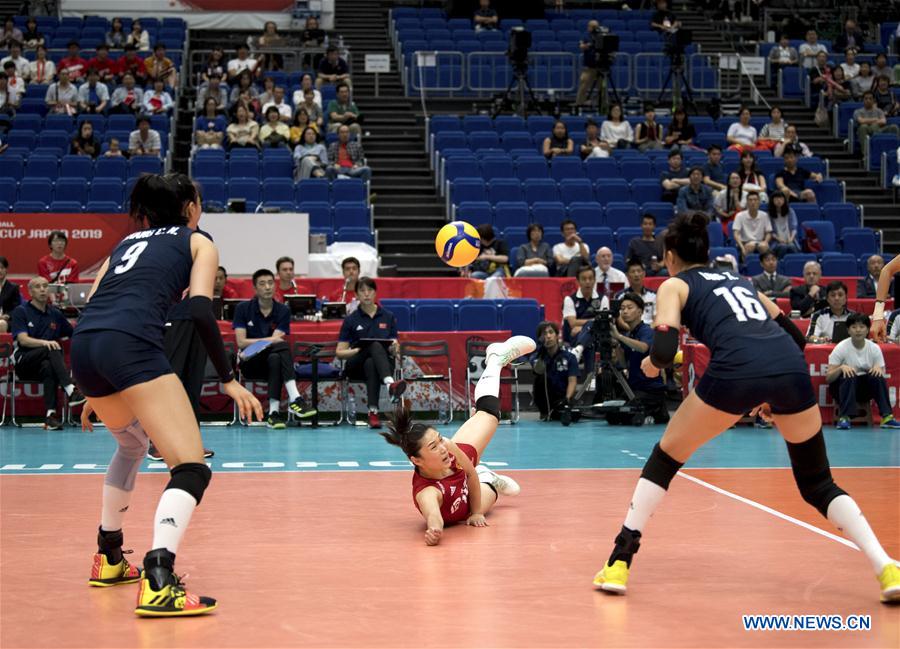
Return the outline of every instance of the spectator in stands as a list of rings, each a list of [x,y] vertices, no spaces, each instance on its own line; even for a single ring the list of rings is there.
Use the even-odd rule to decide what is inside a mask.
[[[251,108],[251,112],[258,112],[259,108],[258,102],[259,94],[253,83],[252,74],[248,71],[242,71],[237,78],[237,82],[230,92],[229,101],[234,111],[236,105],[240,100],[242,95],[246,93],[249,97],[251,102],[255,102],[258,106]]]
[[[751,113],[749,108],[745,106],[739,110],[739,121],[730,125],[727,132],[726,139],[729,144],[729,149],[741,152],[756,149],[758,136],[756,128],[751,125]]]
[[[783,68],[796,66],[799,62],[799,55],[797,49],[790,45],[790,40],[788,34],[782,33],[778,44],[770,50],[768,59],[773,76],[777,77],[778,71]]]
[[[498,29],[500,20],[496,10],[490,6],[490,0],[479,0],[479,7],[474,13],[473,20],[473,24],[475,31],[488,30],[494,30]]]
[[[846,75],[843,67],[837,65],[832,71],[831,78],[826,78],[826,83],[827,87],[826,94],[826,105],[829,110],[834,104],[838,104],[851,98],[852,96],[850,81]]]
[[[660,174],[660,180],[662,187],[662,200],[670,202],[674,204],[677,200],[679,190],[690,183],[688,172],[684,167],[683,162],[683,157],[681,151],[677,149],[672,149],[668,155],[668,169]]]
[[[273,148],[288,147],[290,140],[290,128],[283,122],[279,118],[279,108],[270,105],[266,113],[266,123],[260,128],[259,135],[260,144],[264,147]]]
[[[129,138],[129,154],[132,156],[141,155],[160,156],[161,152],[161,139],[158,131],[150,128],[151,121],[148,115],[142,115],[137,118],[137,129],[131,132]]]
[[[845,61],[841,63],[839,67],[843,70],[845,78],[849,81],[851,81],[860,73],[860,64],[856,62],[856,57],[857,51],[854,49],[848,49],[845,54]]]
[[[74,83],[79,81],[85,76],[87,67],[87,61],[81,57],[79,43],[73,40],[67,44],[68,55],[60,60],[58,67],[61,72],[64,69],[68,71],[70,80]]]
[[[544,139],[542,147],[544,156],[549,160],[557,156],[571,155],[574,150],[574,145],[572,140],[569,136],[565,123],[558,119],[554,124],[550,135]]]
[[[845,23],[843,29],[834,41],[833,48],[835,52],[845,52],[849,50],[864,51],[864,40],[862,31],[858,27],[855,20],[848,18]]]
[[[888,63],[887,57],[883,52],[876,55],[874,67],[872,69],[873,75],[876,79],[881,76],[886,76],[889,80],[892,76],[891,69]]]
[[[146,75],[149,81],[162,80],[166,86],[173,88],[177,87],[177,71],[173,61],[166,56],[166,46],[160,42],[155,46],[153,56],[146,58],[145,63]]]
[[[597,123],[591,118],[587,118],[585,126],[585,141],[579,147],[580,154],[582,159],[594,157],[609,157],[609,150],[607,144],[599,138],[599,129]]]
[[[27,20],[22,42],[24,48],[32,50],[39,46],[45,44],[45,38],[38,28],[36,19],[30,16]]]
[[[356,295],[357,288],[360,275],[360,263],[357,258],[351,256],[343,259],[341,263],[342,274],[344,281],[341,288],[341,292],[335,296],[332,301],[337,301],[347,304],[347,314],[352,313],[359,305]]]
[[[733,237],[743,259],[750,253],[756,252],[761,254],[769,249],[773,231],[772,225],[767,213],[760,210],[760,194],[756,191],[749,191],[746,200],[747,208],[736,214],[733,227]]]
[[[299,292],[295,278],[295,263],[292,257],[287,256],[283,256],[276,260],[276,267],[277,279],[274,285],[274,299],[282,303],[286,302],[285,296],[299,294]]]
[[[776,191],[772,193],[769,205],[769,214],[773,229],[773,237],[771,243],[771,247],[779,259],[790,253],[800,252],[797,236],[798,232],[798,220],[795,212],[790,206],[787,196],[781,191]]]
[[[652,324],[656,313],[656,293],[643,285],[646,275],[642,261],[637,257],[628,259],[626,266],[627,285],[613,296],[614,300],[626,299],[629,293],[640,296],[643,302],[643,321],[647,324]],[[625,321],[620,317],[620,326],[625,325]]]
[[[882,110],[887,117],[892,117],[900,115],[900,105],[890,88],[890,80],[884,76],[880,76],[874,82],[875,88],[872,92],[875,101],[875,105]]]
[[[664,258],[662,244],[654,234],[657,222],[655,215],[646,212],[641,218],[641,236],[632,238],[629,242],[627,255],[628,259],[640,259],[644,267],[646,275],[652,276],[665,275],[665,269],[662,265]]]
[[[273,77],[267,76],[262,80],[263,89],[259,96],[260,105],[264,106],[269,103],[274,99],[274,95],[275,83]]]
[[[56,76],[56,67],[55,63],[47,58],[47,50],[45,46],[41,45],[36,48],[36,56],[35,60],[29,63],[29,78],[31,83],[40,84],[48,84],[53,82]]]
[[[316,16],[307,16],[305,28],[299,36],[304,49],[318,49],[324,46],[327,39],[326,32],[320,28],[319,22]],[[308,52],[304,54],[302,64],[304,69],[317,69],[320,62],[323,57],[322,53],[314,53]]]
[[[67,235],[62,230],[54,230],[49,235],[47,241],[50,252],[38,260],[37,268],[38,274],[52,284],[65,284],[78,283],[80,278],[79,273],[79,268],[77,260],[67,255],[66,251],[68,240]]]
[[[8,61],[14,64],[16,75],[26,81],[30,81],[30,67],[28,59],[22,55],[21,43],[13,41],[10,45],[10,54],[0,60],[0,65],[5,66]]]
[[[564,241],[554,245],[552,250],[557,276],[575,277],[582,266],[590,264],[590,250],[588,245],[583,241],[578,233],[576,223],[570,219],[564,219],[559,226]]]
[[[772,154],[776,157],[782,157],[785,149],[789,147],[792,147],[799,152],[799,156],[804,158],[808,157],[812,157],[812,153],[808,146],[800,140],[796,126],[792,125],[787,125],[785,129],[785,137],[783,141],[776,144]]]
[[[243,105],[239,105],[236,114],[236,120],[227,126],[226,131],[229,149],[234,148],[259,148],[259,125],[254,121],[250,119],[250,113],[247,107]]]
[[[807,333],[808,341],[816,343],[827,343],[832,341],[834,322],[845,322],[852,312],[847,309],[847,286],[841,281],[837,280],[829,283],[825,290],[827,307],[815,311],[812,315]]]
[[[610,107],[606,118],[601,127],[600,137],[607,145],[611,149],[619,148],[624,149],[631,148],[634,138],[634,132],[630,123],[624,119],[624,115],[620,104],[613,103]]]
[[[778,190],[785,193],[790,201],[800,201],[816,203],[816,196],[813,190],[805,187],[805,183],[810,180],[819,183],[823,180],[822,174],[811,172],[804,168],[798,166],[798,152],[792,147],[786,147],[783,152],[784,168],[775,174],[775,183]]]
[[[106,45],[111,49],[123,49],[123,48],[127,42],[128,35],[124,30],[124,25],[120,17],[115,17],[112,19],[110,31],[107,33],[105,41]]]
[[[767,186],[765,175],[758,169],[756,157],[751,151],[744,151],[741,155],[738,169],[738,173],[741,178],[742,186],[745,192],[752,191],[756,191],[760,192],[760,196],[766,196]]]
[[[302,75],[300,82],[300,88],[293,93],[293,103],[296,107],[305,101],[305,95],[307,90],[312,90],[314,96],[313,101],[320,109],[323,107],[321,93],[314,85],[313,79],[311,75],[307,73]]]
[[[703,168],[696,166],[689,171],[689,184],[680,188],[677,196],[675,212],[680,214],[699,211],[711,218],[714,216],[714,198],[712,189],[703,183]]]
[[[164,87],[164,82],[160,77],[153,81],[153,86],[152,90],[145,91],[143,95],[142,105],[145,113],[161,115],[169,114],[169,111],[173,108],[174,103],[171,97]]]
[[[758,146],[765,149],[770,150],[774,148],[776,144],[784,140],[787,124],[783,119],[783,115],[780,107],[776,106],[772,106],[769,111],[770,117],[770,121],[763,126],[759,133]]]
[[[303,91],[303,100],[300,102],[295,102],[296,111],[303,110],[307,113],[311,125],[315,128],[317,132],[321,132],[324,124],[323,117],[323,112],[321,106],[315,100],[315,89],[308,88]]]
[[[324,83],[351,85],[349,67],[345,59],[339,56],[338,48],[334,46],[329,46],[326,51],[326,56],[320,62],[317,71],[317,76],[315,82],[316,88],[320,88]]]
[[[627,277],[624,272],[612,266],[614,257],[612,251],[609,247],[603,246],[598,249],[595,256],[597,285],[601,288],[603,295],[609,297],[612,293],[611,284],[627,284]]]
[[[219,266],[215,278],[213,296],[224,299],[235,299],[239,297],[235,288],[228,283],[228,277],[226,269],[222,266]]]
[[[148,32],[142,28],[142,26],[139,20],[135,19],[132,23],[131,31],[126,40],[126,44],[135,46],[138,51],[146,52],[150,52],[150,41]]]
[[[644,112],[645,120],[637,125],[634,135],[634,143],[640,151],[644,151],[664,148],[663,139],[663,127],[655,120],[655,108],[651,103],[644,106]]]
[[[791,310],[799,313],[800,317],[809,317],[816,310],[824,308],[828,304],[824,298],[824,289],[818,284],[821,280],[821,265],[815,261],[808,261],[803,268],[804,285],[794,286],[790,289]]]
[[[592,305],[608,307],[608,298],[604,297],[602,301],[596,289],[596,275],[594,269],[588,264],[580,267],[576,275],[579,287],[577,291],[563,299],[562,313],[563,327],[563,337],[566,342],[572,343],[588,322],[593,318]]]
[[[776,255],[771,249],[759,255],[760,263],[764,272],[752,277],[752,283],[755,290],[764,294],[768,297],[773,300],[777,298],[787,298],[791,287],[791,279],[777,273],[778,259]]]
[[[801,44],[798,51],[802,61],[802,66],[807,69],[813,68],[816,63],[817,56],[820,52],[825,54],[827,60],[827,48],[818,41],[818,36],[816,30],[811,29],[807,31],[805,42]]]
[[[263,50],[261,58],[260,65],[263,71],[278,71],[284,69],[284,58],[282,54],[274,52],[266,51],[275,48],[283,48],[287,46],[287,41],[278,31],[276,23],[272,21],[267,21],[264,25],[264,30],[258,40],[258,46]]]
[[[116,138],[111,138],[109,142],[109,146],[107,150],[103,155],[105,157],[121,157],[125,155],[121,149],[119,140]]]
[[[302,134],[302,141],[294,150],[293,156],[295,164],[294,174],[295,180],[325,177],[328,164],[328,154],[324,145],[319,141],[316,131],[311,127],[307,127]]]
[[[673,12],[668,9],[668,0],[656,0],[656,11],[652,14],[650,24],[651,29],[665,34],[675,32],[681,27],[681,23]]]
[[[85,121],[80,124],[78,128],[78,132],[71,142],[70,151],[71,154],[88,156],[92,158],[97,158],[100,152],[101,145],[94,133],[92,122]]]
[[[575,395],[579,371],[578,361],[573,354],[562,346],[558,324],[552,321],[542,321],[537,328],[537,350],[530,358],[532,363],[534,376],[532,393],[534,402],[539,411],[541,421],[548,421],[552,419],[560,419],[571,423],[571,414],[569,403]]]
[[[267,115],[269,108],[274,107],[278,115],[279,120],[285,124],[289,124],[291,120],[293,111],[291,106],[285,100],[285,89],[280,86],[275,86],[273,93],[273,97],[271,101],[262,105],[262,112]]]
[[[542,225],[538,223],[530,223],[526,230],[527,242],[518,247],[515,254],[516,262],[516,270],[513,276],[520,277],[546,277],[550,275],[550,269],[553,264],[553,254],[549,245],[544,239],[544,230]]]
[[[105,84],[114,84],[117,75],[119,67],[117,62],[109,57],[109,49],[105,43],[101,43],[97,48],[95,57],[89,60],[87,64],[87,70],[97,70],[100,81]]]
[[[875,298],[877,285],[881,271],[885,264],[883,257],[877,254],[872,254],[867,261],[867,273],[865,277],[858,280],[857,287],[857,297],[864,298]],[[893,292],[893,286],[889,286],[889,293]]]
[[[212,99],[215,103],[217,112],[224,112],[228,106],[228,94],[226,89],[221,83],[221,77],[216,73],[209,75],[208,82],[198,90],[196,106],[198,112],[205,110],[208,99]]]
[[[863,159],[867,159],[868,140],[869,136],[879,133],[892,133],[900,136],[900,130],[897,125],[887,123],[885,111],[876,105],[875,95],[872,91],[863,94],[863,107],[856,109],[853,114],[853,119],[857,129],[857,138],[860,143]]]
[[[347,176],[361,179],[368,182],[371,177],[371,169],[364,162],[364,154],[361,143],[354,141],[350,141],[350,130],[348,126],[342,124],[338,130],[338,140],[328,147],[328,155],[329,165],[327,169],[328,176],[332,179],[342,176]]]
[[[720,146],[716,144],[711,144],[707,150],[707,161],[702,168],[704,183],[713,190],[713,195],[716,196],[727,188],[728,175],[721,161],[722,157],[722,150]]]
[[[303,138],[303,132],[308,128],[312,128],[318,136],[318,130],[314,124],[310,124],[308,113],[304,108],[300,108],[295,113],[289,129],[290,137],[290,144],[292,148],[302,144]]]
[[[481,242],[480,252],[477,258],[469,267],[468,271],[471,277],[477,279],[486,279],[490,277],[509,277],[509,248],[504,240],[496,236],[491,224],[482,224],[477,227]]]
[[[225,78],[227,74],[227,62],[225,59],[224,49],[220,46],[214,46],[207,58],[204,69],[201,72],[201,89],[207,83],[213,75],[217,75],[221,79]]]
[[[126,73],[123,78],[123,85],[115,89],[110,100],[110,113],[138,115],[141,111],[143,106],[143,91],[139,88],[135,86],[135,77],[130,73]]]
[[[0,32],[0,48],[9,48],[12,43],[22,43],[24,39],[22,31],[15,26],[13,18],[9,16],[5,19],[3,28]]]
[[[10,94],[11,98],[14,98],[15,105],[18,106],[20,99],[25,93],[26,82],[17,73],[15,63],[11,61],[7,61],[2,65],[3,72],[6,76],[8,81],[8,85],[7,89]]]
[[[871,324],[870,317],[864,314],[854,313],[846,319],[849,337],[837,344],[830,354],[826,380],[830,385],[830,391],[836,402],[838,418],[836,428],[846,430],[851,428],[851,418],[857,414],[859,402],[863,402],[867,411],[870,401],[875,400],[881,419],[881,428],[900,429],[900,423],[893,416],[888,387],[885,378],[885,363],[883,353],[878,344],[867,338]]]
[[[197,117],[194,124],[194,128],[195,140],[198,147],[206,149],[210,148],[219,149],[223,147],[226,125],[225,118],[217,112],[217,107],[216,100],[212,97],[207,97],[206,102],[205,109],[202,114]]]
[[[871,64],[867,61],[862,61],[859,65],[859,73],[851,81],[851,92],[854,99],[861,100],[863,94],[867,91],[873,90],[875,79],[871,71]]]
[[[341,127],[346,126],[351,134],[361,135],[360,114],[358,107],[350,98],[350,87],[344,83],[337,86],[336,94],[336,98],[330,101],[327,108],[327,112],[329,116],[329,122],[328,127],[329,133],[337,132]]]
[[[9,263],[8,259],[4,256],[0,256],[0,334],[9,333],[9,323],[13,310],[22,303],[22,299],[18,283],[10,282],[7,278]]]
[[[137,53],[136,47],[130,43],[125,46],[123,56],[118,59],[118,73],[120,77],[124,79],[124,75],[131,74],[134,78],[138,86],[143,87],[147,81],[144,61]]]
[[[386,385],[392,403],[399,403],[406,386],[404,380],[394,381],[393,375],[399,351],[397,320],[393,313],[376,304],[376,281],[368,277],[361,277],[357,283],[358,308],[346,317],[342,325],[336,350],[336,357],[345,361],[345,374],[352,380],[365,380],[367,385],[368,427],[375,429],[381,428],[378,410],[381,386]]]
[[[672,120],[666,130],[665,141],[666,147],[679,148],[683,146],[690,146],[696,136],[695,128],[690,122],[687,114],[683,106],[677,105],[674,111]]]
[[[19,104],[19,95],[9,87],[8,78],[5,72],[0,72],[0,114],[13,117]]]
[[[248,358],[243,358],[240,366],[242,375],[250,379],[267,381],[269,399],[267,425],[271,429],[285,429],[286,417],[280,410],[282,387],[286,388],[290,402],[289,410],[302,416],[309,416],[309,412],[299,393],[296,383],[291,352],[286,338],[290,333],[290,308],[273,299],[275,281],[272,272],[261,268],[253,274],[253,284],[256,295],[250,300],[240,303],[235,310],[233,324],[238,348],[243,350],[257,342],[266,341],[270,345]]]
[[[63,425],[57,413],[57,392],[61,387],[67,395],[69,407],[73,407],[84,403],[86,399],[75,386],[65,363],[65,356],[59,341],[72,335],[74,329],[61,311],[49,303],[49,288],[47,280],[36,276],[29,281],[30,300],[20,305],[13,311],[10,321],[10,327],[16,346],[14,353],[15,372],[20,378],[28,380],[40,380],[43,384],[43,397],[46,411],[45,418],[45,430],[60,430]]]
[[[74,85],[70,81],[69,76],[69,72],[67,68],[61,68],[59,72],[59,81],[51,84],[50,85],[45,96],[45,101],[48,107],[48,112],[55,114],[62,114],[75,115],[77,111],[78,91]]]
[[[832,78],[832,69],[828,61],[828,55],[826,51],[820,50],[815,56],[811,65],[808,66],[811,91],[814,97],[821,92],[827,92],[829,87],[828,81]]]
[[[249,49],[246,44],[242,43],[237,46],[236,58],[229,60],[227,64],[227,73],[229,81],[233,81],[243,74],[245,71],[253,77],[258,76],[258,60],[249,56]]]
[[[100,82],[98,69],[89,69],[87,76],[87,82],[81,85],[78,90],[78,108],[80,112],[91,114],[105,114],[110,99],[108,90],[106,85]]]
[[[728,235],[727,224],[734,220],[736,214],[744,208],[746,203],[743,187],[740,175],[735,171],[728,174],[726,190],[719,192],[714,201],[714,208],[718,221],[722,224],[723,234],[727,237]]]

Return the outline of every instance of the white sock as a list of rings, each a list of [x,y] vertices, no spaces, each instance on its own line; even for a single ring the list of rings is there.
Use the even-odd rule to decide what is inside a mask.
[[[69,384],[63,388],[66,394],[71,397],[74,391],[74,384],[69,383],[71,384]]]
[[[660,486],[644,478],[640,478],[633,494],[627,515],[623,524],[627,528],[634,531],[641,531],[665,496],[666,490]]]
[[[269,413],[270,415],[274,413],[278,412],[280,404],[275,400],[270,400],[269,403]]]
[[[501,371],[503,367],[497,355],[489,355],[487,359],[484,370],[480,378],[475,387],[474,394],[474,398],[476,403],[481,396],[499,396],[500,380]]]
[[[389,376],[388,376],[383,379],[383,384],[386,385],[390,385],[394,383],[394,381],[393,377]]]
[[[104,483],[103,490],[101,520],[101,529],[107,531],[114,531],[122,529],[123,521],[124,517],[129,505],[132,493]]]
[[[45,417],[49,417],[50,415],[55,414],[55,410],[54,409],[50,409],[46,411],[46,413]]]
[[[879,574],[886,564],[891,563],[891,559],[884,550],[857,504],[849,495],[840,495],[829,504],[827,511],[827,518],[840,531],[857,545],[870,561],[876,574]]]
[[[197,503],[194,497],[186,491],[179,489],[166,489],[161,496],[155,515],[153,540],[151,549],[165,548],[171,552],[177,554],[179,545],[183,537]]]
[[[584,349],[582,345],[578,345],[572,348],[571,352],[576,358],[580,363],[583,353]]]
[[[294,401],[300,397],[299,391],[297,387],[296,380],[289,380],[284,383],[285,388],[288,394],[290,401]]]

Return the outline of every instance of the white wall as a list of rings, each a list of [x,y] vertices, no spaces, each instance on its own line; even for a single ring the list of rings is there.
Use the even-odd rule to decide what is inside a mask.
[[[220,264],[225,267],[230,275],[252,275],[257,269],[267,268],[273,271],[276,258],[286,255],[295,259],[295,274],[299,276],[309,274],[309,214],[285,213],[263,213],[251,214],[229,213],[204,213],[199,226],[212,235],[219,251]]]

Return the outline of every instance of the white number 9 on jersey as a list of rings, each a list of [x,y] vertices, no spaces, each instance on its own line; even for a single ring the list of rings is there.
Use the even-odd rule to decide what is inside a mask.
[[[121,263],[113,269],[115,274],[123,274],[133,267],[142,253],[148,245],[148,242],[143,241],[134,244],[126,250],[121,259]]]

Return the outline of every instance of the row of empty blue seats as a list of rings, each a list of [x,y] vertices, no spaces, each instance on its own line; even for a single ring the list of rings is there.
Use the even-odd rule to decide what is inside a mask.
[[[23,201],[43,204],[43,209],[29,211],[56,211],[49,206],[55,201],[65,201],[85,205],[91,201],[110,202],[120,207],[124,206],[131,187],[136,178],[131,178],[127,183],[120,178],[94,178],[90,183],[84,178],[73,177],[59,179],[54,182],[48,178],[25,178],[19,183],[10,178],[0,178],[0,200],[8,204],[15,204]]]
[[[88,15],[83,17],[71,16],[62,17],[38,15],[34,16],[22,15],[15,15],[13,20],[16,27],[24,29],[29,19],[35,19],[39,30],[50,28],[73,28],[93,27],[110,29],[112,20],[105,17],[94,15]],[[151,16],[121,16],[119,17],[127,33],[133,21],[138,20],[144,29],[177,29],[186,30],[187,26],[185,21],[181,18],[173,17],[166,17],[161,19]]]
[[[379,304],[397,317],[398,331],[439,331],[458,330],[467,331],[490,330],[511,330],[514,335],[524,335],[533,336],[537,326],[544,316],[543,309],[535,299],[492,300],[488,299],[471,300],[433,299],[405,300],[400,299],[382,299]]]
[[[226,205],[229,199],[246,199],[248,212],[253,210],[261,204],[292,211],[302,207],[302,211],[310,211],[310,224],[319,227],[326,227],[332,225],[332,207],[335,215],[333,221],[337,225],[345,225],[350,226],[371,224],[371,209],[366,203],[364,197],[357,196],[351,199],[342,194],[325,197],[319,196],[317,191],[311,192],[302,184],[295,185],[290,179],[268,179],[262,182],[255,178],[233,178],[228,181],[218,178],[209,178],[199,177],[195,179],[201,187],[204,203]]]
[[[366,204],[368,196],[365,184],[361,179],[339,179],[332,181],[325,179],[304,179],[294,183],[293,180],[282,178],[265,178],[260,186],[259,178],[234,175],[231,181],[241,183],[249,179],[255,182],[260,191],[254,198],[255,202],[259,202],[259,196],[265,201],[308,203],[327,203],[350,202]],[[204,199],[218,200],[222,186],[227,184],[224,176],[206,176],[194,173],[194,178],[203,185]]]
[[[101,157],[95,160],[88,156],[80,155],[64,155],[61,160],[51,155],[33,154],[25,161],[21,156],[7,153],[0,157],[0,178],[6,181],[20,181],[24,179],[46,179],[52,181],[65,178],[78,179],[82,182],[93,179],[110,178],[123,181],[127,178],[136,177],[144,173],[162,173],[163,167],[161,159],[154,156],[136,156],[129,159],[122,157]]]
[[[136,128],[136,116],[129,114],[112,114],[108,116],[85,113],[75,117],[59,114],[50,114],[45,117],[34,114],[18,114],[9,121],[11,131],[24,130],[29,130],[37,132],[44,130],[60,130],[68,132],[75,132],[82,122],[90,122],[96,130],[132,130]],[[171,130],[171,118],[164,115],[150,115],[151,128],[167,132]]]

